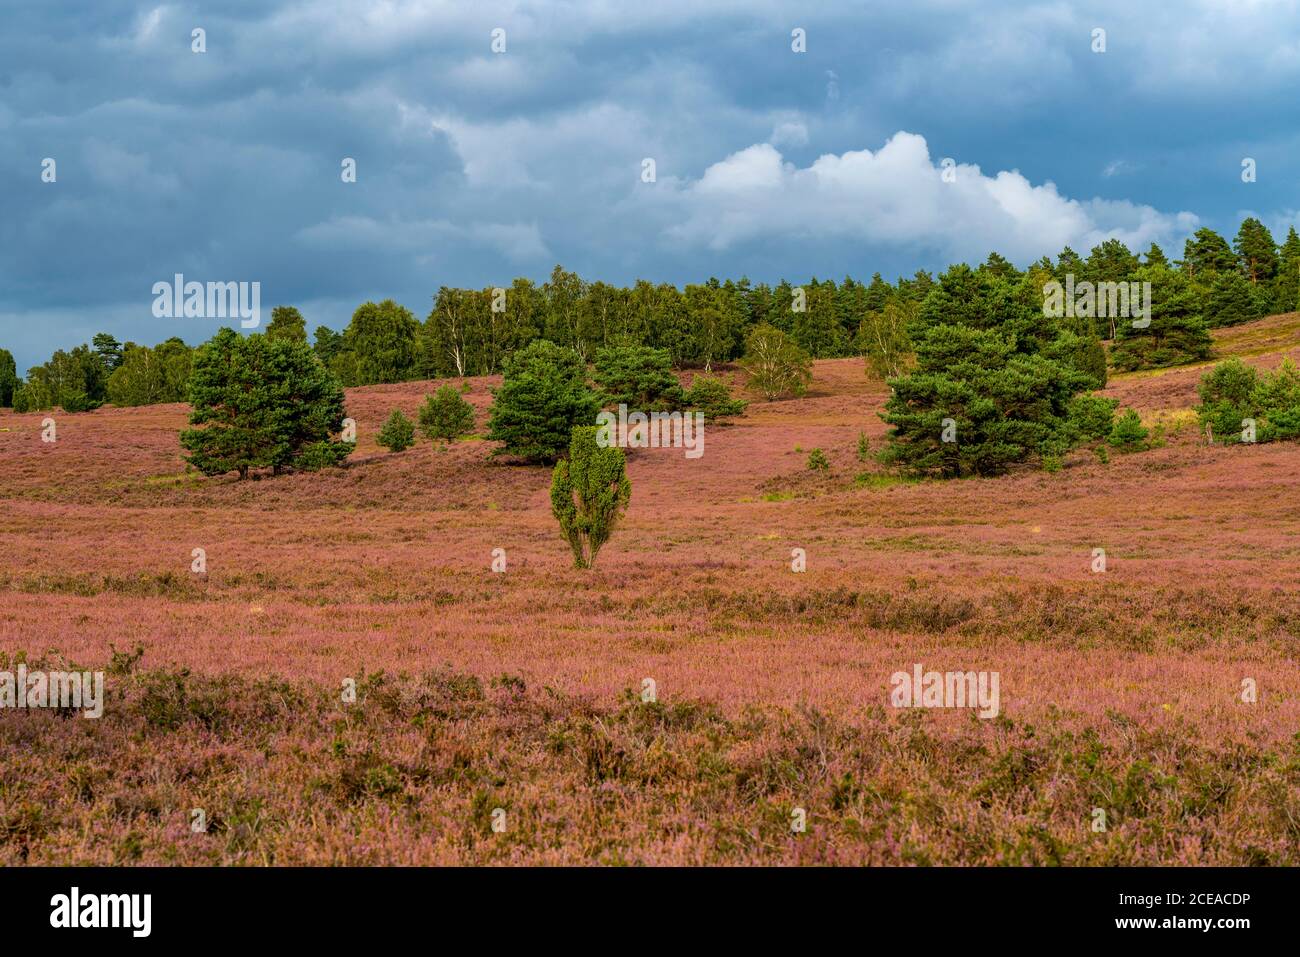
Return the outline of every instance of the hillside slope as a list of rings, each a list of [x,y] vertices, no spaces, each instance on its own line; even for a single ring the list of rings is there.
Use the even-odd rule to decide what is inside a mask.
[[[880,448],[885,387],[851,359],[818,362],[812,391],[802,400],[755,404],[735,425],[708,429],[702,459],[667,448],[631,455],[632,508],[592,573],[574,571],[548,510],[549,470],[494,463],[483,440],[389,455],[372,441],[392,407],[412,413],[435,382],[348,390],[361,441],[352,466],[334,472],[241,482],[186,478],[177,443],[183,405],[58,415],[58,443],[39,441],[40,415],[0,415],[0,650],[98,665],[139,644],[148,674],[80,745],[80,722],[43,730],[71,752],[90,747],[91,794],[31,783],[0,793],[0,818],[28,805],[59,808],[41,842],[0,827],[0,860],[114,861],[129,830],[140,860],[414,861],[559,860],[1198,863],[1296,862],[1300,801],[1293,738],[1300,725],[1300,445],[1204,446],[1194,426],[1171,430],[1166,447],[1101,463],[1080,452],[1061,471],[949,482],[855,481],[858,432]],[[917,665],[1000,673],[999,719],[980,722],[963,710],[916,712],[889,707],[889,676]],[[117,778],[145,788],[156,807],[187,807],[196,786],[214,803],[261,801],[275,826],[221,842],[185,843],[166,816],[137,807]],[[1149,414],[1187,422],[1199,370],[1117,377],[1107,392]],[[1295,314],[1221,332],[1218,342],[1265,366],[1300,348]],[[483,800],[510,801],[531,824],[497,844],[448,820],[478,820]],[[399,680],[346,718],[330,689],[379,671],[432,677]],[[247,694],[225,726],[196,718],[183,702],[230,695]],[[0,760],[18,761],[37,732],[0,714]],[[156,726],[159,693],[175,679],[193,683],[170,724]],[[794,804],[811,808],[814,837],[795,843],[784,824]],[[304,799],[317,766],[342,776],[319,805]],[[301,712],[286,712],[269,684],[277,675],[304,694]],[[505,675],[510,680],[455,705],[426,704]],[[665,711],[635,711],[644,678],[652,678]],[[1094,806],[1113,808],[1111,832],[1092,835],[1087,825]],[[493,379],[470,381],[481,429]],[[805,469],[812,447],[827,452],[829,474]],[[193,548],[206,549],[207,575],[190,573]],[[807,572],[791,572],[791,549],[806,549]],[[1240,701],[1245,678],[1259,686],[1258,703]],[[496,548],[509,559],[505,575],[489,569]],[[194,759],[194,749],[218,748],[225,759]],[[1106,572],[1091,571],[1096,548],[1106,550]],[[582,840],[555,821],[581,822]],[[628,803],[605,806],[611,787]]]

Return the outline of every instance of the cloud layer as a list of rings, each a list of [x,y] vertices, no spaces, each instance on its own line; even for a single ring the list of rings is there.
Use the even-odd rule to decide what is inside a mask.
[[[149,314],[151,284],[178,272],[206,280],[261,280],[264,303],[313,303],[309,322],[341,327],[360,300],[392,295],[423,316],[439,284],[481,286],[546,275],[555,261],[608,281],[696,281],[711,275],[800,280],[812,275],[899,275],[997,251],[1022,263],[1070,244],[1081,251],[1112,234],[1137,247],[1158,240],[1175,253],[1197,222],[1231,231],[1247,211],[1279,225],[1300,205],[1300,136],[1291,119],[1300,70],[1300,11],[1296,3],[1205,0],[1166,7],[1108,1],[1082,11],[1056,1],[967,5],[931,0],[901,6],[747,0],[670,0],[652,5],[406,0],[230,0],[221,4],[49,0],[7,9],[0,50],[0,345],[15,351],[22,369],[101,328],[149,343],[177,334],[201,342],[217,323],[158,321]],[[1241,183],[1240,161],[1257,160],[1258,182]],[[57,160],[58,182],[41,183],[41,161]],[[193,28],[206,30],[207,53],[190,52]],[[341,182],[340,162],[356,159],[357,182]],[[793,28],[806,30],[807,53],[791,51]],[[941,180],[941,158],[955,159],[955,182]],[[656,183],[641,182],[643,159],[655,160]],[[1092,32],[1106,30],[1106,53],[1093,53]],[[491,32],[505,30],[506,52],[492,52]]]

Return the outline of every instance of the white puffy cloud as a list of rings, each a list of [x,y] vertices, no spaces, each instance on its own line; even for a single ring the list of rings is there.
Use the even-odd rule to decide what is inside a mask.
[[[985,175],[976,164],[956,164],[951,182],[946,182],[940,165],[931,160],[925,137],[901,130],[874,152],[868,149],[822,155],[804,169],[786,162],[776,147],[768,142],[743,149],[708,167],[699,179],[679,185],[660,201],[678,217],[664,230],[670,240],[719,251],[757,240],[862,242],[869,245],[900,246],[937,251],[953,259],[981,259],[992,249],[1022,263],[1056,252],[1068,244],[1083,252],[1110,236],[1119,238],[1132,248],[1143,248],[1152,241],[1168,243],[1195,229],[1199,219],[1190,212],[1168,213],[1126,201],[1095,199],[1082,201],[1062,196],[1051,181],[1035,186],[1016,170]]]
[[[797,120],[785,120],[776,125],[769,140],[772,145],[779,146],[792,146],[799,147],[807,145],[809,138],[809,134],[806,124]]]

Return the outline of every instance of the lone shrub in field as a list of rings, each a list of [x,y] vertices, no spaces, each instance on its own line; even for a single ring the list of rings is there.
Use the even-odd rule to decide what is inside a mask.
[[[722,379],[710,376],[697,376],[685,394],[683,404],[686,410],[700,412],[706,421],[714,421],[719,419],[742,415],[747,405],[746,401],[733,398],[726,384]]]
[[[586,386],[586,367],[577,353],[544,340],[537,340],[509,357],[504,364],[503,386],[495,392],[495,399],[489,414],[489,439],[504,443],[499,452],[518,456],[530,462],[555,462],[569,446],[574,426],[593,425],[600,408],[597,396]]]
[[[472,431],[475,424],[474,408],[453,385],[444,385],[432,396],[428,396],[420,410],[418,418],[421,433],[430,440],[451,442],[460,436]]]
[[[242,479],[254,468],[270,466],[277,473],[284,467],[315,468],[342,463],[354,445],[332,438],[343,428],[344,398],[340,384],[305,343],[284,339],[272,340],[259,333],[245,337],[225,328],[197,350],[189,379],[190,425],[199,427],[184,430],[179,438],[188,462],[207,476],[236,470]]]
[[[1142,425],[1139,415],[1134,409],[1128,409],[1125,413],[1115,420],[1109,439],[1110,445],[1122,451],[1136,451],[1146,448],[1149,430]]]
[[[809,455],[807,462],[807,468],[814,471],[830,469],[829,462],[824,453],[820,448],[814,448]]]
[[[575,568],[591,568],[600,549],[608,540],[630,500],[631,486],[626,476],[624,451],[616,447],[601,447],[597,441],[597,428],[592,425],[573,428],[568,458],[557,463],[554,470],[551,491],[552,510],[573,553]]]
[[[745,355],[740,364],[749,375],[749,386],[770,400],[783,396],[803,396],[812,377],[812,361],[808,354],[792,339],[771,325],[764,323],[753,328],[747,337]]]
[[[401,452],[413,445],[415,431],[413,423],[399,409],[394,409],[377,436],[377,443],[393,452]]]

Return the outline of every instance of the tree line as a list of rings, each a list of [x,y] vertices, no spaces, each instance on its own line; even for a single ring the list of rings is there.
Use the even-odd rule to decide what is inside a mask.
[[[1084,257],[1068,247],[1021,270],[995,252],[977,267],[956,264],[937,277],[923,270],[890,284],[878,272],[869,281],[813,279],[802,285],[712,279],[680,288],[641,280],[628,288],[587,280],[557,265],[544,284],[518,277],[507,287],[468,289],[441,286],[424,321],[393,300],[362,303],[342,331],[318,325],[309,345],[344,386],[501,373],[508,357],[534,341],[545,340],[574,351],[585,362],[593,361],[598,350],[638,344],[667,352],[673,367],[711,367],[741,358],[751,331],[764,324],[781,332],[813,359],[865,355],[879,376],[901,374],[914,354],[912,331],[922,310],[951,309],[956,320],[974,308],[987,308],[988,296],[972,298],[962,288],[968,273],[1003,285],[999,296],[1020,298],[1041,313],[1043,286],[1051,280],[1100,283],[1151,282],[1153,317],[1149,327],[1139,328],[1103,315],[1071,327],[1096,364],[1108,355],[1091,341],[1111,340],[1109,363],[1121,370],[1180,364],[1209,357],[1209,329],[1300,308],[1300,237],[1293,226],[1279,246],[1259,219],[1247,218],[1232,241],[1205,227],[1185,242],[1182,260],[1172,260],[1154,243],[1140,256],[1115,239],[1105,240]],[[0,349],[0,403],[24,412],[58,407],[77,412],[109,402],[119,406],[184,401],[193,350],[174,337],[152,348],[100,334],[89,344],[60,352],[19,379],[10,354]],[[307,323],[297,308],[274,308],[266,335],[308,343]]]

